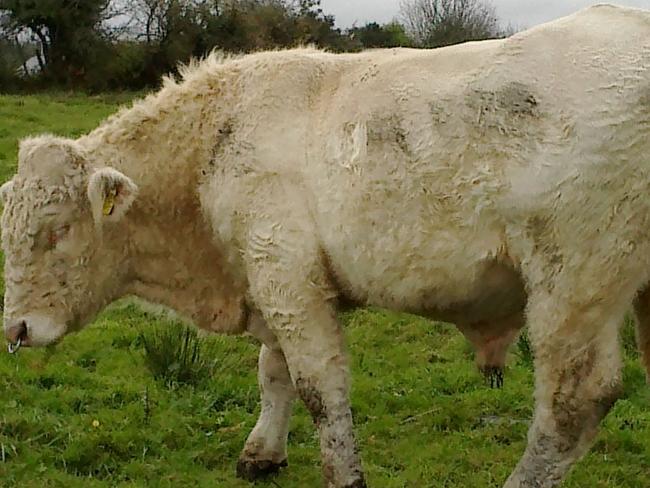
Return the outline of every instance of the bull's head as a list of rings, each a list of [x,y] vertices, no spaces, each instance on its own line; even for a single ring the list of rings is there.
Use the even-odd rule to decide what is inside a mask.
[[[77,330],[87,324],[107,302],[116,298],[125,277],[125,260],[128,235],[118,229],[137,192],[137,187],[128,177],[110,167],[98,167],[90,163],[75,141],[45,136],[23,141],[20,146],[18,172],[12,180],[2,186],[0,195],[4,203],[2,219],[2,243],[5,255],[4,332],[10,344],[41,346],[55,342],[71,331]]]

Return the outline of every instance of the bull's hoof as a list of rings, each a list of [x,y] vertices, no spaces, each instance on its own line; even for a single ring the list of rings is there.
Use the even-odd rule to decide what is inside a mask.
[[[239,459],[237,465],[237,477],[249,481],[254,481],[265,478],[271,475],[277,474],[281,468],[288,466],[287,460],[284,460],[279,463],[267,460]]]
[[[366,484],[364,479],[359,479],[357,480],[351,484],[347,485],[346,488],[367,488],[367,484]]]

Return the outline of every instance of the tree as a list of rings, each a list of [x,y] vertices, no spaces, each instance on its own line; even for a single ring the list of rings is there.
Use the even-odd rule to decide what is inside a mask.
[[[139,40],[143,40],[148,44],[155,44],[173,36],[174,30],[178,30],[179,24],[187,23],[200,24],[199,12],[211,15],[219,15],[219,3],[214,1],[200,0],[134,0],[129,2],[130,6],[126,14],[130,16],[130,32]]]
[[[31,50],[38,58],[41,69],[32,86],[75,86],[95,91],[108,89],[137,88],[156,85],[163,74],[176,71],[179,64],[204,55],[214,49],[230,52],[247,52],[312,44],[333,51],[359,50],[363,45],[335,27],[333,16],[324,13],[318,0],[0,0],[0,36],[12,40],[9,44],[1,46],[3,52],[0,67],[11,78],[15,63],[6,61],[15,44],[21,49],[29,43],[36,44],[39,49]]]
[[[494,8],[488,0],[403,0],[401,6],[401,14],[408,32],[418,46],[431,48],[455,44],[462,42],[504,37],[505,33],[501,28]]]
[[[95,60],[94,53],[98,45],[102,43],[99,26],[106,20],[105,16],[111,0],[88,0],[80,1],[58,0],[0,0],[0,11],[5,11],[12,29],[17,32],[26,31],[40,43],[45,73],[55,80],[66,83],[72,79],[82,77],[88,65]]]
[[[320,6],[320,0],[231,0],[222,4],[218,15],[204,16],[208,20],[203,30],[204,50],[214,47],[227,51],[246,52],[311,44],[337,51],[346,50],[350,43],[348,37],[342,35],[339,29],[335,28],[333,16],[324,14]]]
[[[412,45],[412,42],[408,36],[403,25],[397,22],[381,25],[375,22],[371,22],[361,27],[352,27],[347,33],[360,43],[365,48],[380,48],[403,47],[408,47]]]

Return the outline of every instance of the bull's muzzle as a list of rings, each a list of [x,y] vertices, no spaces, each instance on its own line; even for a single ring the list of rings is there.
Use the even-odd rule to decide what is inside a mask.
[[[24,320],[20,320],[15,323],[5,327],[5,336],[8,343],[8,352],[13,354],[17,351],[27,338],[27,325]]]

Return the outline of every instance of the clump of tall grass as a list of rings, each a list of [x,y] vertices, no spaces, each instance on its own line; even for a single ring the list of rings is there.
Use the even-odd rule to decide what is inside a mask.
[[[523,328],[520,333],[517,342],[517,347],[518,363],[521,365],[532,369],[534,364],[534,353],[532,345],[529,336],[527,328]]]
[[[195,329],[179,323],[173,323],[154,326],[141,332],[139,336],[139,341],[143,348],[145,365],[151,372],[155,379],[164,382],[167,386],[184,385],[190,385],[195,386],[200,384],[211,376],[214,364],[211,358],[211,350],[207,341],[199,336]]]
[[[631,358],[635,358],[639,356],[636,340],[635,320],[631,314],[626,315],[624,323],[619,332],[622,345],[626,355]]]

